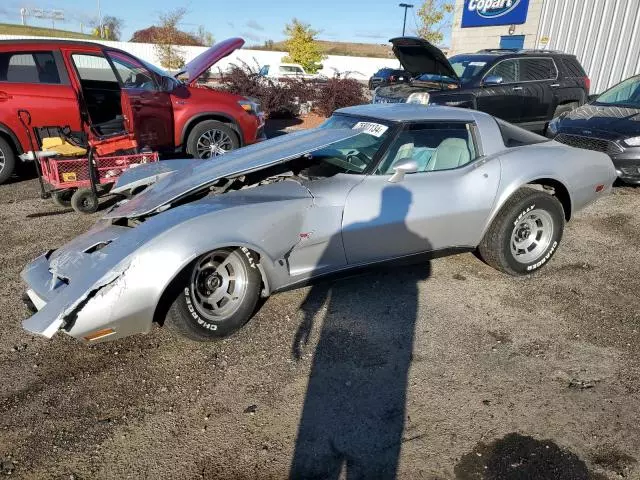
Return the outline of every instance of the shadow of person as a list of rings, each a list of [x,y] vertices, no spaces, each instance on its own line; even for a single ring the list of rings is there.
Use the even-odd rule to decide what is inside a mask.
[[[411,268],[382,270],[373,275],[360,277],[341,282],[316,284],[312,287],[302,305],[303,318],[292,347],[293,359],[300,359],[312,331],[314,320],[326,310],[314,356],[290,471],[290,478],[336,479],[346,474],[346,478],[394,478],[398,467],[404,425],[408,375],[412,354],[414,331],[418,307],[418,281],[430,277],[430,264],[426,262]],[[407,245],[421,245],[428,252],[429,242],[409,230],[404,222],[412,202],[412,194],[403,187],[393,185],[383,190],[379,216],[368,222],[348,226],[348,231],[365,238],[370,227],[376,226],[367,234],[377,242],[392,242],[407,241]],[[343,245],[341,235],[330,240],[325,252],[333,252],[331,241]],[[394,219],[402,220],[389,228],[383,227]]]

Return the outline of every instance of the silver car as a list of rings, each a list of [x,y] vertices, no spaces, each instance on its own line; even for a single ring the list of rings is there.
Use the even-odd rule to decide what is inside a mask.
[[[154,322],[170,325],[194,340],[208,340],[229,335],[245,324],[254,313],[258,299],[326,275],[393,261],[415,261],[447,253],[477,251],[485,262],[508,275],[528,275],[546,265],[558,248],[566,222],[578,211],[609,191],[616,176],[611,160],[605,154],[572,148],[541,137],[474,110],[404,104],[400,105],[365,105],[339,110],[319,128],[290,134],[226,154],[214,161],[189,160],[160,162],[127,171],[113,190],[131,196],[105,215],[91,230],[58,249],[47,252],[26,266],[21,274],[27,286],[28,303],[37,311],[22,324],[26,330],[51,338],[59,329],[90,344],[150,331]]]

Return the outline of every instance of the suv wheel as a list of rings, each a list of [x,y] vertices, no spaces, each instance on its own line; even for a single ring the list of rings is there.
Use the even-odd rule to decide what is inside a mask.
[[[190,133],[187,142],[187,152],[196,158],[206,159],[224,154],[228,151],[239,148],[239,140],[237,134],[228,125],[218,121],[212,120],[206,120],[197,124]]]
[[[15,155],[13,150],[11,146],[7,141],[0,137],[0,185],[6,181],[10,178],[14,171],[15,167]]]

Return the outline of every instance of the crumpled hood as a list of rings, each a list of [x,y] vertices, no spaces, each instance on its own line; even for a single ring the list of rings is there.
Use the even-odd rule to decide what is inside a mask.
[[[187,167],[194,166],[203,161],[198,159],[175,159],[173,160],[163,160],[156,162],[144,164],[125,170],[117,179],[110,193],[117,194],[122,194],[134,190],[138,187],[152,184],[169,174]]]
[[[607,133],[606,137],[617,138],[628,138],[634,136],[640,136],[640,109],[592,104],[588,104],[580,107],[567,114],[561,121],[559,126],[559,130],[573,133],[584,134],[581,130],[587,130],[593,132],[601,131]]]
[[[256,171],[303,156],[308,153],[360,134],[360,130],[342,129],[313,129],[285,135],[280,137],[229,152],[222,156],[198,162],[169,174],[150,187],[139,195],[106,214],[103,218],[134,218],[149,214],[162,207],[166,206],[187,195],[208,187],[221,178],[231,178]]]

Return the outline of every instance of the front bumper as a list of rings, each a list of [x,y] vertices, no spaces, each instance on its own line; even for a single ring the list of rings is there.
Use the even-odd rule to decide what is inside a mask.
[[[155,294],[154,271],[144,277],[146,261],[151,259],[139,253],[132,255],[144,241],[134,229],[102,223],[56,251],[50,251],[36,258],[23,269],[21,276],[26,287],[25,300],[33,315],[22,322],[23,328],[29,332],[50,338],[60,331],[85,342],[94,343],[102,339],[92,337],[95,333],[107,329],[114,331],[109,340],[134,334],[148,332],[151,328],[156,299],[149,291]],[[118,241],[124,234],[128,234],[126,240]],[[133,266],[141,266],[140,270]]]
[[[611,157],[619,179],[627,183],[640,184],[640,148],[636,148],[633,150],[639,150],[638,154],[627,152],[624,154]]]
[[[614,165],[618,178],[624,182],[631,183],[640,184],[640,147],[628,147],[621,140],[614,138],[604,138],[600,136],[587,136],[570,131],[563,130],[552,133],[547,129],[547,137],[573,147],[597,151],[607,154],[611,159]]]

